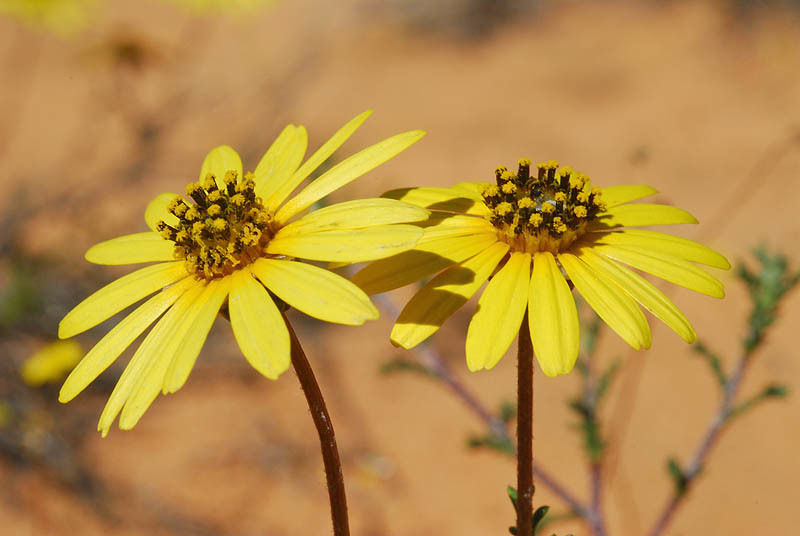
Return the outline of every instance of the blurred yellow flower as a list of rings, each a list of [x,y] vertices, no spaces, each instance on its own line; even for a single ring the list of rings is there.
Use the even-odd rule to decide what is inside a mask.
[[[29,24],[40,25],[62,35],[72,34],[86,27],[89,21],[90,12],[99,5],[97,0],[0,0],[0,14],[16,18]]]
[[[278,0],[164,0],[170,3],[175,4],[186,8],[196,12],[210,12],[214,11],[221,12],[233,12],[244,13],[250,11],[276,3]]]
[[[120,411],[120,428],[131,429],[160,392],[174,393],[185,383],[218,312],[227,310],[236,340],[244,356],[257,371],[274,380],[290,365],[290,338],[280,310],[272,295],[310,316],[329,322],[353,325],[378,317],[378,312],[365,293],[342,276],[297,259],[346,263],[385,258],[413,247],[424,232],[419,226],[403,224],[427,219],[428,210],[392,199],[367,199],[340,203],[307,213],[312,204],[408,148],[425,134],[417,130],[399,134],[369,147],[335,165],[289,199],[290,194],[342,145],[372,112],[365,112],[351,120],[301,165],[308,144],[305,127],[287,125],[252,172],[243,175],[241,157],[229,146],[216,147],[206,156],[197,183],[190,183],[185,192],[191,202],[176,194],[161,194],[146,208],[145,219],[152,232],[127,235],[95,245],[85,255],[90,262],[111,265],[157,262],[112,282],[80,303],[60,322],[59,337],[68,338],[89,329],[149,295],[158,292],[114,327],[83,359],[63,384],[59,400],[69,402],[100,374],[151,324],[160,318],[138,348],[109,399],[98,426],[105,436]]]
[[[415,250],[369,264],[351,279],[369,294],[384,292],[436,274],[404,307],[390,335],[393,342],[409,350],[430,336],[491,277],[468,328],[466,347],[467,366],[473,371],[493,368],[512,344],[527,309],[534,350],[545,375],[554,376],[571,372],[579,351],[579,322],[571,287],[575,287],[599,316],[634,349],[648,348],[652,342],[649,325],[637,302],[690,343],[697,337],[687,318],[661,291],[622,263],[701,293],[720,298],[724,296],[723,285],[693,262],[728,270],[731,266],[723,256],[696,242],[659,232],[626,228],[670,224],[697,223],[695,218],[679,208],[655,204],[633,204],[629,202],[657,193],[652,187],[640,185],[592,188],[588,177],[551,161],[539,165],[535,176],[531,176],[531,161],[522,158],[516,173],[501,166],[496,172],[496,184],[462,183],[450,188],[414,188],[388,192],[385,197],[406,201],[434,211]]]
[[[83,355],[83,350],[80,344],[75,341],[57,341],[43,347],[23,362],[20,372],[23,382],[32,387],[38,387],[47,383],[53,383],[61,381],[75,366],[80,360]]]

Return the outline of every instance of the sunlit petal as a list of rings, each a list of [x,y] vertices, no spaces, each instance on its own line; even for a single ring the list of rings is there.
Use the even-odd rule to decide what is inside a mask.
[[[436,332],[445,320],[468,301],[478,290],[492,273],[509,248],[508,244],[497,242],[480,253],[458,265],[452,266],[432,279],[413,297],[400,314],[391,334],[391,341],[407,349],[412,348]]]
[[[579,348],[579,325],[576,305],[570,290],[551,252],[537,252],[533,259],[533,267],[528,295],[529,325],[535,355],[545,375],[552,377],[569,373],[577,360]]]
[[[571,281],[587,302],[603,321],[607,324],[631,346],[636,349],[649,348],[651,341],[650,329],[645,316],[634,301],[617,285],[599,272],[593,270],[574,255],[569,253],[559,253],[558,259]]]
[[[85,257],[87,261],[97,264],[110,265],[120,265],[174,260],[175,243],[164,239],[157,232],[145,232],[127,235],[99,243],[93,246],[86,252]]]
[[[61,321],[59,325],[59,338],[68,338],[87,330],[93,327],[134,303],[162,288],[188,275],[182,262],[171,262],[145,267],[120,278],[100,289],[85,299],[68,313]]]
[[[395,156],[420,139],[425,133],[421,131],[417,130],[397,135],[376,144],[346,159],[329,170],[306,187],[279,209],[275,217],[278,222],[286,222],[322,198]]]
[[[378,311],[364,292],[348,280],[330,271],[305,263],[276,259],[259,259],[252,267],[252,271],[264,284],[272,292],[285,302],[308,315],[324,321],[350,325],[361,325],[367,320],[379,318]]]
[[[255,369],[267,378],[274,379],[287,370],[290,364],[290,339],[284,319],[266,290],[252,275],[249,270],[242,270],[232,275],[233,282],[229,304],[231,323],[237,342],[244,356]]]
[[[653,285],[637,274],[604,256],[595,253],[589,248],[583,248],[576,251],[576,255],[592,269],[614,282],[639,303],[672,329],[688,343],[693,342],[696,338],[696,333],[689,321],[672,301]]]
[[[478,307],[469,325],[466,342],[466,357],[469,370],[474,371],[484,368],[490,369],[496,365],[506,352],[518,333],[528,302],[527,298],[531,269],[531,255],[527,253],[513,253],[506,264],[489,282],[478,303]]]

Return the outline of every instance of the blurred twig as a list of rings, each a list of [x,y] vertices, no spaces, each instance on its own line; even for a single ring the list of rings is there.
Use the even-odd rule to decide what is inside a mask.
[[[737,405],[736,396],[747,368],[754,354],[763,342],[766,329],[773,323],[781,299],[800,282],[800,272],[790,273],[787,260],[782,255],[773,255],[760,248],[754,252],[762,267],[756,274],[742,264],[737,274],[748,286],[753,304],[753,309],[750,315],[748,334],[743,342],[744,350],[730,376],[726,376],[719,362],[719,358],[703,345],[697,351],[707,358],[712,372],[721,383],[723,394],[720,406],[710,421],[709,427],[689,463],[684,468],[674,459],[669,460],[668,468],[674,482],[674,492],[662,509],[648,536],[660,536],[664,532],[701,472],[708,456],[723,430],[727,428],[732,419],[765,399],[785,396],[786,388],[779,385],[769,385],[756,396]]]

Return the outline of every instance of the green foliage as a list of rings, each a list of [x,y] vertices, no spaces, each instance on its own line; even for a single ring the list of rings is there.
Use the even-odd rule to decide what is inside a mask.
[[[479,435],[472,435],[467,440],[467,446],[471,448],[487,448],[509,455],[514,455],[516,451],[513,441],[507,436],[490,433],[489,434]]]
[[[749,318],[749,330],[744,342],[745,351],[749,354],[758,347],[763,340],[766,329],[774,322],[780,301],[800,280],[800,272],[792,273],[789,268],[787,258],[780,254],[771,254],[763,247],[754,249],[754,254],[761,265],[760,270],[754,272],[744,264],[740,265],[737,271],[737,276],[747,284],[753,304],[753,309]]]
[[[725,417],[729,420],[741,415],[745,412],[751,409],[763,401],[770,399],[781,399],[787,397],[789,392],[788,387],[782,384],[770,384],[763,388],[763,390],[756,395],[732,408]]]
[[[24,263],[12,266],[12,273],[8,286],[0,291],[0,329],[5,330],[13,327],[22,319],[40,309],[42,305],[42,298],[32,267]]]
[[[517,414],[517,410],[516,406],[513,402],[505,401],[501,403],[499,411],[499,417],[504,423],[508,423],[515,419]]]
[[[511,437],[501,431],[491,429],[488,433],[481,435],[473,435],[468,438],[467,443],[468,447],[473,448],[488,448],[504,454],[513,456],[516,452],[516,447]],[[515,418],[517,413],[515,404],[508,401],[501,402],[498,412],[498,417],[502,423],[507,425]]]
[[[690,479],[675,458],[670,458],[667,463],[667,470],[669,475],[672,479],[674,487],[674,492],[676,497],[680,497],[684,495],[687,490]]]
[[[542,506],[533,511],[532,521],[533,533],[535,534],[539,526],[543,521],[549,510],[549,506]],[[507,494],[514,508],[515,512],[517,512],[518,491],[513,487],[508,485],[507,490]],[[516,527],[509,527],[509,531],[512,535],[516,535],[517,533]]]
[[[704,343],[698,340],[693,347],[693,350],[700,355],[705,358],[714,376],[721,387],[725,386],[728,380],[722,368],[721,359],[712,351],[706,347]]]
[[[597,414],[598,407],[607,392],[608,388],[619,369],[620,361],[615,361],[600,377],[594,384],[589,383],[582,396],[574,398],[568,404],[581,418],[580,427],[583,438],[584,448],[591,462],[599,462],[603,457],[606,442],[602,437],[600,424]],[[584,375],[589,371],[584,367]],[[587,377],[587,383],[592,381]]]

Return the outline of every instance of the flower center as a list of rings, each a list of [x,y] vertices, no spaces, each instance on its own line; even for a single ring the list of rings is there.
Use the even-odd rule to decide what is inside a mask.
[[[187,270],[201,279],[209,280],[229,275],[235,270],[265,256],[266,245],[274,234],[271,217],[255,194],[255,185],[252,174],[248,173],[239,181],[237,171],[228,171],[224,178],[225,189],[219,189],[214,175],[208,174],[203,181],[187,185],[186,193],[195,203],[190,205],[179,195],[168,204],[168,211],[179,219],[176,228],[162,221],[156,227],[164,238],[175,242],[175,257],[185,260]]]
[[[592,189],[588,177],[567,167],[559,167],[557,162],[551,161],[537,165],[537,176],[530,176],[531,160],[520,158],[518,173],[514,173],[503,166],[496,169],[496,184],[487,184],[481,192],[485,203],[491,211],[489,219],[497,229],[498,237],[517,251],[532,253],[543,250],[557,253],[566,249],[585,232],[586,225],[605,209],[599,188]]]

